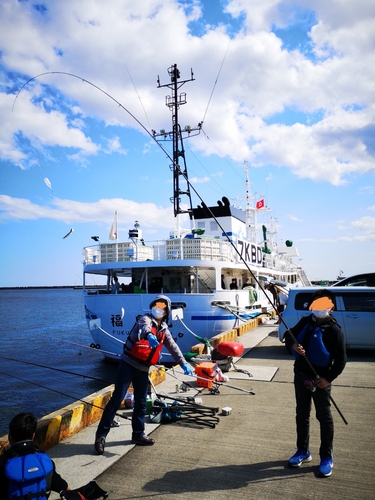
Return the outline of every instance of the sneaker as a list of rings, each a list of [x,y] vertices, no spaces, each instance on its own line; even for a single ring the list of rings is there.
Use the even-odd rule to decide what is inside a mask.
[[[321,457],[321,460],[319,468],[319,474],[324,477],[328,477],[332,474],[333,462],[333,461],[331,457]]]
[[[312,457],[309,450],[305,452],[299,449],[298,449],[296,453],[290,458],[288,462],[289,466],[294,467],[299,467],[303,464],[301,463],[310,462],[312,459]]]
[[[105,437],[99,437],[95,442],[94,446],[95,450],[98,455],[102,455],[104,453],[105,445]]]

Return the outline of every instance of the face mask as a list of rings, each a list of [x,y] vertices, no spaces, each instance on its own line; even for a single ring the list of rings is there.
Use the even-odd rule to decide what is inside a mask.
[[[330,309],[326,309],[328,310],[313,310],[311,311],[317,319],[322,319],[328,316],[330,311]]]
[[[153,307],[151,311],[152,312],[152,316],[156,319],[162,319],[164,316],[164,312],[166,312],[162,309],[157,307]]]

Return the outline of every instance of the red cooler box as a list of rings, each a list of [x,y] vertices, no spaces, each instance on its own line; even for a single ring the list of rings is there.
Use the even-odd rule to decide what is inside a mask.
[[[198,378],[197,377],[196,385],[200,387],[204,387],[211,388],[214,380],[217,374],[218,365],[216,363],[208,362],[203,362],[195,367],[195,371]]]

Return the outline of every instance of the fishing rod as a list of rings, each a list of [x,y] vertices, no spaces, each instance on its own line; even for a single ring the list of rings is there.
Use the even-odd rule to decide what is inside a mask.
[[[70,76],[80,80],[95,88],[104,94],[117,104],[122,109],[132,117],[140,126],[156,143],[166,155],[167,157],[172,163],[178,174],[183,176],[189,187],[196,195],[201,202],[203,210],[211,217],[213,218],[235,252],[243,263],[258,286],[262,289],[260,282],[247,263],[228,234],[210,209],[205,203],[203,199],[188,178],[187,173],[183,171],[177,161],[171,157],[168,152],[157,139],[152,132],[149,131],[125,106],[103,89],[88,80],[71,73],[58,71],[51,71],[42,73],[31,78],[23,85],[16,95],[13,103],[12,110],[13,111],[15,103],[21,91],[32,81],[42,76],[52,74],[60,74]],[[280,321],[290,333],[290,329],[267,294],[266,294],[267,299],[274,310]],[[347,424],[347,422],[330,395],[331,400],[344,422]],[[304,358],[314,374],[318,375],[306,356]],[[292,339],[296,340],[293,335]]]
[[[42,76],[59,74],[73,77],[93,87],[107,96],[134,119],[138,124],[155,142],[166,155],[178,172],[178,173],[182,175],[192,190],[202,203],[202,208],[214,219],[232,247],[251,275],[260,288],[262,288],[259,281],[246,262],[230,237],[210,209],[205,203],[203,199],[188,178],[187,173],[183,171],[177,161],[171,157],[171,156],[161,143],[157,140],[156,136],[145,127],[138,118],[126,108],[123,104],[103,89],[86,79],[72,73],[59,71],[51,71],[42,73],[31,78],[26,82],[22,86],[16,95],[13,103],[12,110],[13,111],[17,99],[24,88],[31,82]],[[269,297],[266,295],[267,299],[278,316],[281,318],[276,308]]]
[[[101,382],[108,384],[112,384],[115,382],[111,381],[108,381],[94,377],[74,372],[66,370],[37,363],[30,361],[26,361],[8,357],[2,356],[0,354],[0,359],[5,359],[11,361],[22,363],[28,365],[36,366],[42,368],[49,369],[55,371],[72,375],[81,376],[79,377],[85,378],[96,381]]]
[[[40,388],[48,390],[58,394],[83,403],[83,404],[92,406],[93,407],[102,410],[104,410],[104,408],[88,401],[78,398],[52,388],[33,382],[14,375],[0,371],[0,374],[13,378],[14,378],[20,381],[34,385]],[[132,417],[127,416],[119,413],[115,413],[115,416],[117,416],[124,419],[131,420]]]
[[[329,394],[329,398],[332,403],[340,416],[345,424],[348,425],[348,423],[338,406],[331,395],[332,394]],[[306,355],[302,357],[304,359],[311,370],[316,380],[319,380],[320,378],[314,367],[311,363],[307,356]],[[286,331],[294,343],[298,346],[300,346],[299,342],[297,340],[289,328],[287,327],[287,331]]]
[[[218,386],[222,386],[231,388],[251,395],[255,395],[254,391],[241,388],[222,382],[217,381],[212,379],[212,383]],[[173,369],[168,370],[162,365],[158,366],[165,369],[163,370],[167,371],[165,372],[174,378],[178,380],[179,380],[176,376],[171,374],[170,371],[171,370],[175,373],[181,374],[185,376],[186,376],[184,373]],[[197,379],[204,380],[206,383],[208,379],[204,377],[201,377],[197,375],[187,375],[189,376],[195,378],[193,379]]]

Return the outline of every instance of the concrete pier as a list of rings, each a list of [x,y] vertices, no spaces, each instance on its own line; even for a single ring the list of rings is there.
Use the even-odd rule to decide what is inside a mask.
[[[287,461],[295,451],[295,405],[293,383],[293,359],[277,339],[276,325],[260,325],[237,339],[245,345],[245,354],[236,361],[236,366],[251,374],[229,371],[229,383],[219,386],[219,394],[211,395],[207,389],[198,394],[199,388],[192,388],[186,393],[175,394],[175,386],[189,379],[177,370],[165,377],[164,381],[156,385],[157,393],[172,396],[200,396],[205,406],[231,407],[230,415],[224,416],[219,412],[220,421],[214,429],[180,421],[170,424],[147,424],[146,430],[156,441],[153,447],[141,447],[132,445],[130,420],[119,418],[120,426],[112,429],[108,436],[104,456],[95,455],[93,445],[97,422],[86,427],[48,450],[60,473],[74,488],[96,478],[99,485],[108,491],[110,500],[143,498],[148,499],[245,499],[252,498],[272,500],[276,499],[373,500],[375,489],[375,352],[349,352],[347,365],[343,373],[333,384],[332,396],[348,422],[344,423],[333,406],[332,410],[335,423],[334,456],[334,468],[331,478],[317,477],[319,441],[319,426],[312,409],[310,448],[313,460],[298,469],[287,468]],[[232,387],[255,391],[255,396]],[[119,410],[120,415],[130,416],[130,412]],[[58,494],[51,494],[51,499],[59,498]]]

